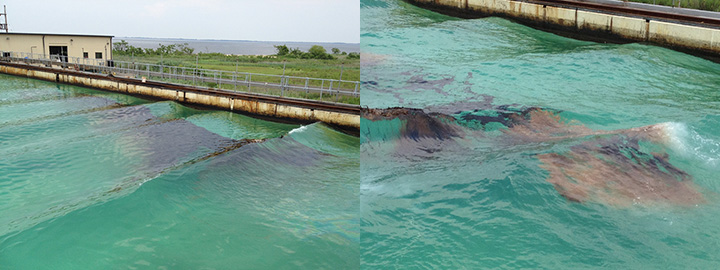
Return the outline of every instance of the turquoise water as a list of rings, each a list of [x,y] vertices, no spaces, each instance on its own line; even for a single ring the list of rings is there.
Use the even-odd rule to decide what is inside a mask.
[[[358,268],[359,254],[358,180],[359,176],[358,139],[336,131],[322,124],[303,126],[270,122],[228,112],[195,109],[170,101],[150,101],[128,96],[4,75],[0,75],[0,237],[0,269],[319,269]],[[256,143],[243,139],[268,139]]]
[[[497,18],[462,20],[427,11],[400,1],[361,0],[361,32],[363,105],[371,108],[410,107],[444,115],[363,120],[361,131],[361,264],[363,269],[430,269],[531,268],[554,269],[713,269],[719,267],[720,203],[718,199],[720,167],[720,64],[664,48],[640,44],[604,44],[573,40]],[[423,133],[423,128],[444,126],[449,133]],[[554,113],[548,117],[525,109],[533,107]],[[427,124],[425,119],[444,119],[439,123]],[[480,120],[487,116],[496,117],[486,124]]]

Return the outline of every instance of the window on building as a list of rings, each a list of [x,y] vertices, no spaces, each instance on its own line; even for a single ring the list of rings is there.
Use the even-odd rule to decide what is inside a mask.
[[[97,59],[101,59],[103,58],[102,53],[103,52],[96,52],[95,54],[95,58]]]
[[[9,52],[3,52],[2,55],[4,57],[11,57],[11,53]]]
[[[83,52],[83,58],[89,58],[89,53],[87,52]]]

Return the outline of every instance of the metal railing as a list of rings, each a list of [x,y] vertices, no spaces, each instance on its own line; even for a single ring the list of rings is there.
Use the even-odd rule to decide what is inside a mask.
[[[328,99],[333,96],[336,102],[340,96],[360,97],[360,82],[356,81],[289,76],[215,70],[132,62],[85,58],[38,54],[19,52],[1,52],[2,61],[20,62],[32,65],[38,65],[104,74],[111,74],[115,76],[169,82],[179,84],[268,94],[280,96],[291,96],[295,97]]]

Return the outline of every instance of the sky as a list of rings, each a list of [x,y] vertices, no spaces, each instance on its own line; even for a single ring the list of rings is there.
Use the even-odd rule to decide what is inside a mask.
[[[110,35],[117,37],[139,37],[234,40],[360,43],[360,0],[114,0],[65,0],[61,1],[17,0],[0,0],[0,4],[7,6],[9,32]]]

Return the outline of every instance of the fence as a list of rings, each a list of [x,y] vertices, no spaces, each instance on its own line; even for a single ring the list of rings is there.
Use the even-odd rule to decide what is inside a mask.
[[[359,91],[360,83],[355,81],[288,76],[214,70],[121,61],[107,61],[100,59],[70,57],[58,55],[48,55],[19,52],[2,52],[2,60],[51,67],[57,67],[104,74],[141,79],[156,80],[188,85],[252,92],[258,92],[272,95],[331,100],[339,101],[340,96],[353,97],[360,97]]]

